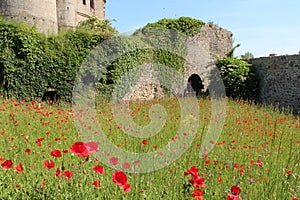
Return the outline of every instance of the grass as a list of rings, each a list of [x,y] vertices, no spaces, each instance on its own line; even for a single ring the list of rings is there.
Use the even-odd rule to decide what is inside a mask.
[[[147,173],[128,173],[123,166],[124,159],[113,167],[109,167],[98,153],[85,157],[79,157],[70,151],[72,144],[82,140],[75,126],[72,106],[68,104],[54,105],[36,102],[30,102],[2,99],[0,103],[0,160],[2,165],[7,160],[11,160],[13,164],[11,169],[0,168],[0,199],[147,199],[193,199],[192,194],[196,188],[188,181],[192,178],[183,174],[194,165],[199,169],[198,174],[204,178],[205,187],[198,188],[205,192],[203,199],[226,199],[227,193],[231,187],[236,185],[242,190],[240,197],[248,200],[261,199],[280,200],[296,198],[300,195],[299,171],[300,149],[300,117],[274,109],[241,101],[227,100],[226,120],[221,134],[213,150],[206,155],[199,157],[201,145],[211,120],[211,105],[209,99],[199,99],[198,104],[200,112],[198,121],[199,125],[198,129],[192,132],[195,136],[194,140],[191,145],[186,147],[186,152],[178,159],[162,169]],[[136,138],[124,133],[121,126],[116,123],[115,116],[123,113],[113,109],[114,105],[107,103],[97,103],[97,119],[92,119],[100,122],[102,132],[109,140],[119,148],[132,152],[145,153],[160,151],[169,141],[182,139],[176,133],[180,126],[180,107],[177,99],[157,99],[149,102],[131,102],[130,107],[130,115],[137,125],[146,126],[151,121],[149,110],[153,105],[158,103],[165,108],[165,115],[160,120],[165,122],[158,133],[150,138]],[[123,170],[127,176],[127,181],[131,186],[131,192],[126,192],[111,180],[115,170]],[[43,163],[47,160],[52,160],[56,165],[52,168],[46,169]],[[65,175],[57,176],[56,170],[63,172],[69,170],[74,175],[69,177]],[[93,166],[103,166],[105,173],[101,174],[94,171]],[[58,150],[62,152],[62,157],[51,156],[51,150]],[[92,182],[100,180],[100,187],[95,187]],[[99,152],[103,152],[101,148],[103,144],[99,143]],[[137,163],[129,163],[132,167]]]

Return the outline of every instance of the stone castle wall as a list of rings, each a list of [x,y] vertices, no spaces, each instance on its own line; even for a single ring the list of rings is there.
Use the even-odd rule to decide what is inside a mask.
[[[300,54],[296,55],[278,56],[256,58],[249,61],[255,69],[260,82],[260,90],[259,99],[262,103],[271,104],[277,106],[294,109],[293,111],[300,114]]]
[[[205,24],[202,28],[200,33],[191,38],[189,43],[188,41],[189,49],[188,53],[186,57],[186,62],[184,68],[184,73],[182,74],[184,81],[181,85],[175,84],[177,88],[168,88],[175,92],[180,90],[182,95],[186,94],[184,90],[197,93],[193,89],[189,90],[188,88],[191,88],[191,84],[190,78],[195,75],[200,78],[204,85],[204,92],[207,88],[210,83],[210,74],[215,57],[210,54],[211,53],[215,54],[223,58],[232,48],[232,33],[227,30],[212,24]],[[132,90],[131,94],[127,95],[125,98],[126,100],[131,99],[137,99],[144,100],[151,99],[154,97],[160,97],[164,96],[163,90],[160,82],[153,76],[151,66],[147,65],[146,64],[144,72],[136,86]],[[170,79],[173,76],[171,71],[170,74]],[[176,81],[174,77],[174,79],[174,84]],[[176,94],[177,96],[180,92]]]
[[[94,15],[100,19],[105,19],[105,4],[106,0],[29,0],[2,0],[0,3],[0,14],[7,19],[12,20],[21,21],[26,23],[32,26],[36,25],[38,31],[43,32],[47,34],[55,33],[69,28],[74,29],[79,22],[88,18],[89,16]]]
[[[58,28],[57,28],[56,5],[56,1],[50,0],[44,0],[42,4],[40,0],[31,0],[30,2],[27,0],[5,0],[0,2],[0,15],[4,16],[6,19],[20,21],[24,22],[30,25],[36,24],[38,30],[47,33],[53,32],[56,33]]]
[[[221,57],[225,57],[227,53],[231,51],[233,47],[232,36],[233,36],[232,32],[220,27],[213,24],[207,23],[202,28],[200,33],[196,35],[191,39],[193,44],[195,40],[195,44],[200,46],[200,48],[192,47],[187,56],[187,60],[193,61],[193,63],[186,62],[185,66],[184,77],[188,84],[188,80],[191,75],[195,74],[200,77],[204,84],[204,90],[206,90],[211,81],[209,77],[210,77],[210,73],[213,65],[216,59],[214,55]],[[199,55],[203,55],[200,58]]]

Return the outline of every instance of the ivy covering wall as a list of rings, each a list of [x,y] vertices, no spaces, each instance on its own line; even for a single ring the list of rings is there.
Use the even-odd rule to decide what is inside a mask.
[[[162,19],[157,22],[148,24],[134,33],[132,37],[138,37],[149,44],[157,42],[167,45],[172,43],[172,39],[176,38],[176,52],[181,52],[182,57],[177,55],[172,52],[161,49],[159,50],[152,48],[135,48],[136,50],[128,52],[126,50],[138,45],[126,37],[116,36],[119,32],[106,20],[99,20],[96,18],[92,17],[87,21],[82,22],[75,31],[70,31],[56,35],[47,36],[36,31],[35,27],[30,27],[25,24],[6,20],[0,18],[0,92],[9,98],[29,100],[33,100],[42,99],[46,91],[50,88],[56,89],[57,97],[61,100],[70,101],[72,97],[72,92],[75,78],[80,67],[93,48],[108,39],[115,40],[113,45],[109,46],[109,49],[102,50],[102,52],[127,52],[119,55],[113,62],[107,64],[106,68],[98,79],[98,92],[107,96],[111,94],[113,88],[123,74],[132,69],[146,62],[158,63],[175,69],[179,71],[183,71],[185,61],[184,56],[186,52],[184,39],[180,44],[180,35],[178,32],[188,36],[193,36],[200,32],[202,27],[205,23],[200,20],[185,17],[181,17],[177,19]],[[222,73],[226,89],[229,95],[241,94],[246,95],[249,91],[244,89],[245,81],[250,72],[245,63],[237,62],[234,60],[218,60],[218,66]],[[162,41],[156,41],[148,37],[151,32],[151,28],[155,28],[170,29],[175,38],[169,38]]]

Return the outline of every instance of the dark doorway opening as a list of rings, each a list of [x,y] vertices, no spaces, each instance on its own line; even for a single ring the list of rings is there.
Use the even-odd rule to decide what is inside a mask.
[[[202,81],[199,75],[195,74],[193,74],[188,78],[187,89],[188,94],[195,94],[197,96],[204,94],[203,93],[204,86]]]
[[[42,101],[46,101],[53,102],[55,103],[57,100],[57,93],[56,89],[52,88],[49,88],[44,94],[42,98]]]

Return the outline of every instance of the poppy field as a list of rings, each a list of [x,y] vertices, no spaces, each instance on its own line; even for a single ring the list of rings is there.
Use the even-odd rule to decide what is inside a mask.
[[[0,199],[131,199],[184,199],[211,200],[215,199],[254,200],[260,199],[281,200],[295,200],[299,198],[300,192],[300,170],[299,166],[300,154],[300,117],[273,108],[242,101],[227,100],[226,116],[221,135],[216,141],[210,141],[216,146],[208,153],[198,154],[209,125],[212,119],[211,114],[211,104],[209,99],[198,99],[199,112],[199,130],[192,130],[195,137],[191,145],[186,146],[185,152],[180,158],[161,169],[147,173],[130,173],[125,170],[139,165],[139,162],[123,162],[117,156],[111,157],[109,152],[104,152],[110,165],[102,163],[103,156],[98,156],[98,152],[103,152],[102,144],[97,141],[83,141],[74,123],[74,114],[71,104],[66,103],[54,104],[45,102],[23,101],[0,98]],[[101,125],[103,134],[116,146],[127,151],[142,153],[149,152],[158,152],[169,142],[183,139],[176,134],[180,124],[180,106],[176,99],[164,98],[145,102],[135,101],[130,103],[130,114],[135,123],[144,126],[150,123],[149,110],[154,104],[161,104],[166,110],[165,124],[157,134],[148,138],[138,138],[127,135],[114,120],[113,105],[107,102],[96,103],[97,119]]]

